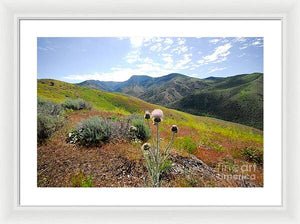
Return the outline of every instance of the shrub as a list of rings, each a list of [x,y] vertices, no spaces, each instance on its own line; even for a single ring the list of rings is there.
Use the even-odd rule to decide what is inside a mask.
[[[179,149],[182,150],[186,151],[191,154],[195,153],[197,149],[197,145],[196,144],[191,137],[185,136],[184,137],[180,137],[175,140],[174,142],[174,146]]]
[[[130,132],[129,133],[129,129],[130,123],[129,122],[125,122],[121,120],[111,120],[110,123],[112,127],[112,132],[111,139],[118,140],[122,140],[120,139],[127,140],[131,140],[132,138],[132,136]]]
[[[38,114],[37,119],[37,133],[38,141],[41,142],[50,137],[52,134],[56,129],[56,122],[54,117],[46,114]]]
[[[108,142],[112,134],[112,126],[110,122],[98,116],[94,116],[82,121],[75,127],[75,131],[72,133],[75,135],[78,142],[83,145],[93,145],[97,144],[101,142]]]
[[[65,108],[75,110],[80,110],[85,109],[90,110],[92,109],[92,105],[90,103],[85,101],[86,100],[80,99],[69,99],[71,98],[68,99],[62,103],[62,106]]]
[[[64,113],[63,109],[60,105],[44,99],[38,97],[37,104],[37,138],[40,143],[44,141],[52,135],[59,127],[63,126],[65,121],[64,118]]]
[[[146,141],[149,139],[150,139],[151,136],[149,127],[145,124],[144,120],[134,119],[133,122],[133,127],[134,125],[137,129],[137,131],[135,133],[135,137],[145,142]]]
[[[37,109],[38,113],[50,115],[55,116],[59,115],[63,115],[64,111],[62,106],[61,105],[39,97],[37,99]]]

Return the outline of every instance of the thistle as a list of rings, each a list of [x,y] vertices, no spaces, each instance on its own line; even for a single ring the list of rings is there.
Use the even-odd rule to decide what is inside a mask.
[[[162,184],[161,175],[164,170],[165,164],[169,156],[171,147],[174,141],[175,135],[178,131],[178,129],[176,125],[171,126],[172,136],[171,140],[168,145],[165,149],[161,149],[160,140],[159,125],[162,120],[163,116],[163,111],[159,109],[155,109],[151,114],[153,121],[153,123],[156,127],[156,140],[151,133],[151,138],[152,144],[148,143],[143,144],[140,148],[145,160],[149,178],[151,182],[151,187],[161,187]],[[147,110],[144,117],[146,120],[151,131],[149,122],[150,118],[150,114]],[[146,177],[145,182],[148,187],[149,185]]]

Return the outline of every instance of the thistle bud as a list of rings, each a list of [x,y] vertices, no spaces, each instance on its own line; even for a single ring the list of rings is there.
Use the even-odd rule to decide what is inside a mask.
[[[149,118],[150,120],[150,112],[149,111],[145,111],[145,113],[144,118],[148,120]]]
[[[161,122],[161,118],[157,118],[159,117],[153,119],[154,123],[158,123]]]
[[[171,130],[173,133],[177,133],[178,131],[178,127],[176,125],[172,125]]]
[[[142,149],[146,151],[150,149],[151,148],[151,144],[150,143],[146,143],[142,145]]]

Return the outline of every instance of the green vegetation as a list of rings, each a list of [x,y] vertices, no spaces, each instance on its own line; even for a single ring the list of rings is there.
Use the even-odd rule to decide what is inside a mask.
[[[244,158],[246,161],[255,163],[259,165],[263,165],[263,151],[259,149],[255,148],[246,148],[242,150],[241,154]]]
[[[191,137],[187,136],[183,136],[185,137],[180,137],[175,139],[174,143],[174,147],[180,150],[183,150],[191,154],[195,153],[197,149],[197,145],[196,144]]]
[[[95,117],[89,117],[88,119],[82,120],[75,128],[75,130],[72,134],[77,137],[76,138],[79,143],[83,145],[89,146],[93,145],[98,144],[101,142],[108,142],[112,134],[112,126],[110,122],[105,119],[101,118],[98,116],[93,116]]]
[[[78,173],[72,176],[72,187],[93,187],[93,176],[91,175],[87,176],[82,173],[83,172],[78,172]]]
[[[176,180],[172,180],[172,173],[182,159],[190,157],[192,162],[196,157],[212,168],[217,168],[221,163],[228,168],[228,173],[234,173],[234,167],[243,164],[254,163],[260,165],[252,172],[256,175],[255,184],[263,187],[263,131],[243,125],[209,117],[202,117],[148,103],[137,98],[123,95],[119,93],[111,93],[53,80],[38,80],[38,140],[43,139],[46,144],[38,144],[38,186],[66,186],[81,187],[104,186],[141,186],[140,171],[144,172],[146,163],[142,161],[138,146],[141,141],[131,141],[132,134],[129,130],[131,126],[135,126],[136,137],[143,141],[143,152],[147,157],[153,144],[149,139],[151,131],[156,131],[156,126],[146,126],[143,115],[145,110],[162,109],[164,114],[163,119],[159,126],[159,137],[162,150],[166,149],[172,137],[171,126],[177,124],[178,132],[174,143],[170,149],[172,156],[157,167],[161,174],[161,178],[157,178],[155,183],[167,183],[171,186],[184,187],[194,187],[229,186],[228,183],[221,184],[208,175],[190,174],[187,168],[187,174],[177,173]],[[220,85],[216,95],[222,94],[226,79],[214,79],[206,82],[214,86],[218,81]],[[240,96],[239,100],[248,100],[250,91],[243,88],[236,92]],[[89,110],[85,107],[81,107],[79,102],[91,103],[93,109]],[[236,80],[236,85],[244,85]],[[101,172],[109,175],[101,177]],[[144,175],[149,182],[150,176]],[[174,162],[174,169],[169,169]],[[45,166],[52,168],[45,171]],[[74,174],[70,174],[70,170],[74,170]],[[145,147],[151,142],[150,148]],[[77,144],[82,144],[79,148]],[[161,155],[165,155],[163,150]],[[136,177],[134,182],[132,177]],[[82,171],[75,174],[78,170]]]
[[[64,112],[62,107],[58,104],[43,99],[38,97],[37,102],[37,138],[40,143],[44,141],[50,137],[57,129],[64,125],[65,120],[64,119]]]
[[[62,106],[65,108],[75,110],[81,110],[85,109],[90,110],[92,109],[92,105],[88,102],[87,102],[82,99],[68,99],[62,103]]]
[[[136,119],[134,119],[133,122],[133,127],[134,125],[137,129],[136,133],[135,131],[135,136],[139,139],[144,142],[148,140],[151,136],[149,127],[145,124],[144,120]]]
[[[174,108],[198,115],[208,115],[212,117],[218,118],[243,124],[261,129],[263,129],[263,74],[259,73],[254,73],[252,74],[235,76],[223,79],[210,84],[210,87],[204,89],[187,96],[176,102],[170,105],[170,107]]]
[[[38,80],[38,96],[43,98],[60,104],[70,98],[75,99],[80,98],[92,104],[93,108],[97,110],[112,111],[121,114],[128,115],[132,113],[141,112],[145,107],[146,103],[139,103],[143,101],[133,98],[129,98],[121,94],[104,92],[99,90],[96,90],[67,83],[55,80],[47,79]],[[51,85],[52,82],[55,85]]]
[[[196,116],[179,111],[174,110],[155,105],[150,104],[136,98],[128,96],[124,96],[118,93],[110,93],[98,90],[92,89],[55,80],[38,80],[38,96],[57,103],[61,103],[70,98],[80,98],[92,104],[94,109],[95,110],[112,113],[111,114],[109,119],[117,121],[117,116],[120,120],[123,117],[126,123],[128,119],[131,124],[134,119],[142,119],[141,115],[143,114],[145,110],[152,110],[156,108],[162,109],[165,115],[164,124],[169,126],[173,124],[178,124],[179,130],[184,127],[189,128],[190,131],[185,134],[190,136],[195,143],[199,142],[203,140],[204,145],[209,145],[216,144],[220,145],[221,141],[228,141],[232,142],[239,141],[246,143],[258,145],[257,147],[263,147],[263,132],[259,130],[242,125],[212,118]],[[217,134],[219,139],[214,139]],[[50,84],[54,82],[54,86]]]
[[[120,92],[139,98],[148,102],[183,111],[197,115],[213,117],[246,125],[261,129],[263,129],[263,74],[259,73],[245,74],[224,78],[211,77],[206,79],[198,79],[180,74],[174,73],[162,77],[154,78],[147,76],[132,76],[129,80],[122,82],[104,82],[92,80],[88,80],[77,85],[79,85],[102,90]]]

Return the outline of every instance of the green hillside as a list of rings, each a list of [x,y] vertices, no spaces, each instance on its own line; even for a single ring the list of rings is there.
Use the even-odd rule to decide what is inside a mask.
[[[69,98],[81,98],[93,104],[94,109],[104,111],[112,112],[123,115],[133,114],[131,113],[143,114],[145,110],[152,110],[156,108],[159,108],[163,110],[167,118],[167,123],[175,123],[175,122],[183,124],[199,130],[221,133],[225,135],[227,131],[230,136],[239,136],[246,139],[250,139],[262,143],[263,138],[262,136],[262,132],[256,129],[241,125],[216,119],[207,117],[201,117],[170,109],[157,105],[151,104],[134,97],[125,96],[120,93],[112,93],[71,84],[55,80],[46,79],[38,80],[38,96],[45,99],[50,100],[57,103],[61,103]]]
[[[172,108],[188,112],[193,114],[200,115],[209,116],[247,125],[261,129],[263,129],[263,74],[259,73],[254,73],[252,74],[240,75],[219,80],[211,83],[209,87],[187,96],[167,106]]]

